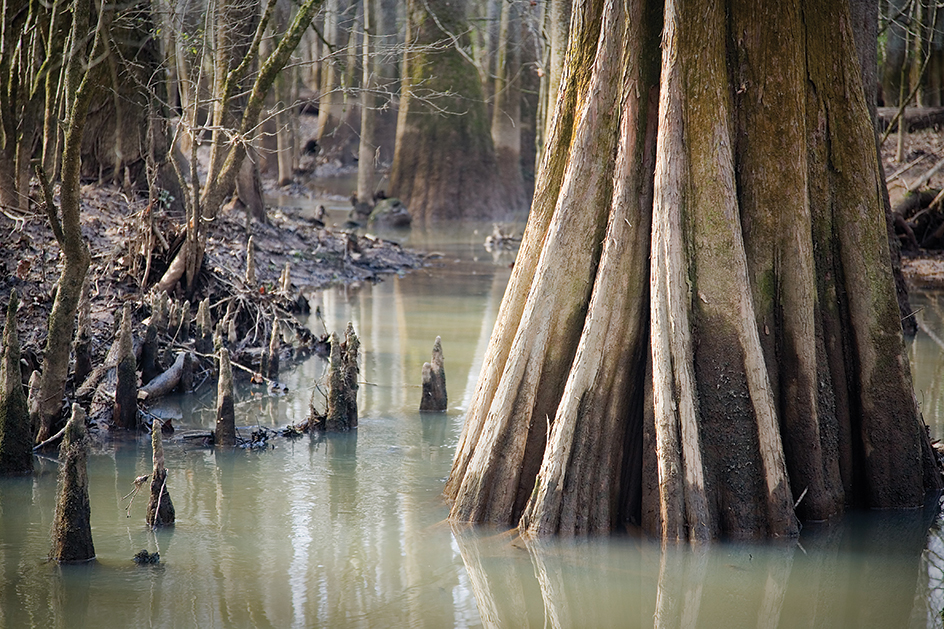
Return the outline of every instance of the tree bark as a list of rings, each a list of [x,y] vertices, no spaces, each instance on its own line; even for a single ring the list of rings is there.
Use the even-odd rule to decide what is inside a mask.
[[[81,143],[87,114],[95,88],[95,66],[87,67],[87,59],[101,54],[102,42],[98,35],[101,29],[94,29],[95,36],[90,55],[86,53],[85,46],[92,10],[89,2],[81,1],[75,5],[71,38],[72,46],[66,68],[65,98],[68,113],[62,157],[62,174],[60,190],[60,206],[58,210],[47,201],[46,211],[62,250],[64,262],[54,302],[49,316],[48,331],[38,389],[30,394],[36,396],[35,403],[30,406],[37,411],[32,423],[38,426],[37,442],[45,441],[53,432],[53,426],[61,414],[69,365],[69,357],[75,325],[75,317],[85,276],[90,262],[90,254],[81,232],[80,219],[80,196]]]
[[[915,507],[942,482],[914,401],[892,280],[876,156],[846,4],[683,0],[619,2],[602,0],[576,6],[561,92],[526,234],[496,325],[445,492],[453,502],[450,519],[514,525],[528,535],[605,533],[630,520],[666,541],[796,536],[798,519],[829,519],[853,504],[877,508]]]
[[[236,435],[232,369],[228,350],[224,348],[219,351],[219,366],[217,404],[217,418],[215,430],[215,445],[225,447],[232,447],[236,445]]]
[[[423,365],[422,376],[422,396],[420,406],[420,411],[446,411],[448,404],[444,364],[440,337],[436,336],[430,362]]]
[[[118,346],[117,384],[115,394],[115,422],[117,427],[128,430],[134,430],[138,427],[137,416],[137,399],[138,395],[136,362],[133,347],[133,341],[131,327],[131,306],[126,305],[121,319]]]
[[[175,510],[166,485],[167,471],[165,465],[164,452],[162,442],[162,427],[159,421],[155,421],[152,425],[152,448],[153,468],[150,481],[150,494],[146,514],[146,521],[148,525],[154,527],[171,525],[175,523]]]

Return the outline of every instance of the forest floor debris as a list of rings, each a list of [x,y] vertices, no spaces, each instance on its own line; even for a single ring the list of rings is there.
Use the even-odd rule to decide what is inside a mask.
[[[210,231],[202,274],[192,304],[208,297],[215,323],[228,316],[237,340],[234,357],[242,366],[241,374],[250,377],[261,368],[253,363],[266,356],[271,340],[272,320],[278,319],[282,327],[285,358],[290,364],[296,345],[307,345],[309,351],[318,352],[319,339],[298,322],[294,315],[307,309],[307,295],[329,286],[381,280],[385,274],[402,273],[425,265],[425,256],[400,247],[396,242],[335,227],[324,227],[306,218],[304,210],[269,208],[267,223],[255,221],[247,226],[245,213],[237,209],[221,213]],[[123,305],[130,304],[137,336],[150,314],[150,287],[160,278],[184,238],[184,219],[159,204],[150,208],[144,200],[132,199],[116,188],[88,185],[82,188],[82,228],[93,259],[89,271],[91,351],[95,365],[105,365],[106,356],[115,339]],[[40,365],[60,264],[60,250],[40,206],[25,214],[0,208],[0,305],[4,308],[14,287],[20,296],[21,306],[17,317],[25,378]],[[252,234],[255,264],[254,282],[246,279],[247,239]],[[82,382],[70,382],[66,394],[73,397]],[[147,239],[148,225],[153,224],[153,238]],[[182,304],[185,297],[179,294],[170,296]],[[153,243],[148,256],[147,242]]]

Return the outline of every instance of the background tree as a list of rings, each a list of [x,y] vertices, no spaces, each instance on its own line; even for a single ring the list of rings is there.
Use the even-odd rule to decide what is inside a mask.
[[[4,3],[0,9],[0,80],[0,207],[26,211],[28,207],[30,160],[42,128],[43,99],[47,76],[58,78],[59,55],[51,56],[57,49],[56,40],[60,51],[64,37],[50,37],[50,23],[54,15],[61,21],[62,17],[57,3],[50,6],[38,1],[19,0]]]
[[[509,209],[520,209],[526,204],[521,164],[521,152],[522,98],[521,92],[522,70],[522,23],[520,2],[502,2],[497,54],[495,60],[494,96],[491,123],[491,134],[504,201]]]
[[[306,0],[299,8],[291,24],[271,54],[263,60],[258,59],[260,44],[275,8],[276,0],[269,0],[246,53],[235,67],[229,67],[230,57],[217,59],[217,71],[227,73],[216,83],[214,100],[219,103],[214,120],[231,123],[214,135],[210,161],[210,170],[202,187],[196,171],[196,152],[191,153],[191,170],[186,204],[188,209],[186,240],[157,286],[158,290],[171,290],[182,277],[188,294],[193,291],[202,266],[208,225],[235,188],[236,180],[258,125],[268,92],[300,41],[303,33],[309,26],[322,0]],[[260,67],[247,84],[248,97],[237,118],[233,113],[233,102],[257,61]],[[193,137],[197,129],[192,128],[188,131]]]
[[[440,0],[427,1],[409,0],[408,9],[407,46],[405,50],[395,157],[391,171],[391,192],[405,203],[415,217],[427,221],[449,218],[490,218],[499,215],[505,208],[498,192],[495,155],[482,94],[482,87],[469,54],[465,10],[463,3]]]
[[[834,517],[851,505],[885,508],[915,507],[942,482],[915,404],[892,282],[874,137],[866,106],[846,3],[647,1],[588,0],[577,2],[555,115],[522,248],[495,327],[446,489],[454,520],[517,524],[530,535],[607,533],[621,522],[635,522],[666,540],[796,535],[798,517],[816,520]]]

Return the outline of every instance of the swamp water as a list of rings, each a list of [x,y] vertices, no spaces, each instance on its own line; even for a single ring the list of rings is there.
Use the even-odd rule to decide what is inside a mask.
[[[0,627],[546,627],[671,627],[940,626],[944,600],[944,537],[933,512],[855,514],[833,528],[805,528],[798,542],[782,545],[717,544],[697,552],[684,548],[662,552],[658,543],[628,537],[528,545],[501,531],[449,527],[440,495],[513,258],[508,252],[493,258],[481,245],[490,224],[473,233],[412,234],[403,244],[444,254],[430,267],[372,285],[326,291],[311,300],[323,310],[327,329],[340,331],[351,320],[362,342],[359,428],[355,434],[271,440],[268,450],[225,452],[165,440],[169,489],[177,511],[177,526],[153,532],[144,523],[146,496],[142,491],[125,515],[133,478],[152,469],[148,437],[93,452],[89,464],[93,535],[98,559],[90,565],[62,566],[43,561],[50,549],[57,469],[54,460],[39,459],[33,477],[0,479]],[[306,418],[314,382],[323,375],[324,361],[315,357],[281,375],[289,393],[271,396],[262,386],[240,392],[236,423],[277,428]],[[924,334],[911,346],[919,401],[936,435],[944,434],[944,350]],[[445,414],[419,414],[420,374],[436,336],[442,336],[450,404]],[[181,428],[213,428],[213,397],[169,401],[158,410]],[[926,294],[915,303],[944,338],[944,297]],[[138,550],[160,551],[159,565],[137,566],[130,559]],[[309,326],[320,333],[322,324],[312,316]]]

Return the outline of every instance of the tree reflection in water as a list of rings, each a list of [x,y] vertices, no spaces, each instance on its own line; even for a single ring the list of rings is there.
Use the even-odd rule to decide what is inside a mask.
[[[669,546],[633,537],[571,541],[524,541],[513,531],[500,533],[454,525],[453,532],[485,627],[545,627],[606,626],[653,627],[773,627],[778,626],[941,627],[944,604],[944,522],[934,507],[912,512],[853,513],[839,524],[808,525],[798,541],[760,544],[719,543],[701,547]]]

